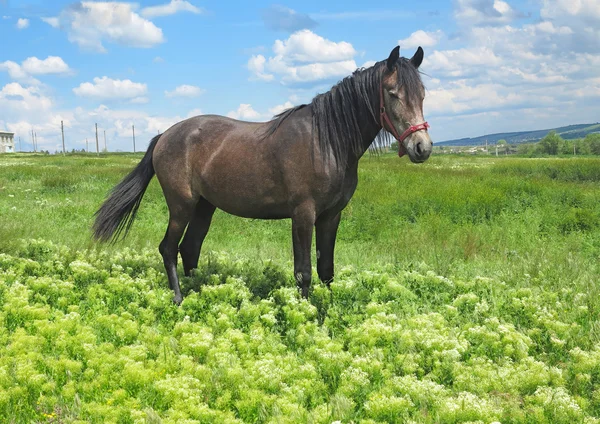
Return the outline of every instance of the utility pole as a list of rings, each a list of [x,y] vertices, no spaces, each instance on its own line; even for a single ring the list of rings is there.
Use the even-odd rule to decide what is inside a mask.
[[[61,128],[62,140],[63,156],[65,156],[66,155],[65,150],[64,131],[63,121],[61,119]]]
[[[576,154],[576,144],[574,140],[573,142],[573,153],[575,157]]]
[[[21,139],[20,135],[18,138],[19,142],[19,151],[22,152]]]
[[[99,156],[99,147],[98,136],[98,132],[97,123],[95,124],[96,132],[96,142],[97,156]]]
[[[34,133],[33,126],[31,130],[32,144],[34,152],[34,154],[36,150],[35,143]]]
[[[498,157],[498,146],[496,143],[496,157]]]
[[[34,132],[34,136],[35,144],[36,152],[38,147],[39,147],[37,141],[37,132]]]
[[[88,139],[86,136],[86,153],[89,153]]]
[[[134,125],[132,125],[133,141],[133,150],[134,154],[136,152],[135,141],[135,130]]]
[[[106,136],[106,132],[104,129],[104,151],[107,152],[107,147]]]

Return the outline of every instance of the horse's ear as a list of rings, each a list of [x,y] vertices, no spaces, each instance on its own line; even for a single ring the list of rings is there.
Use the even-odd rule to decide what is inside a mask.
[[[398,61],[400,53],[400,46],[396,46],[391,52],[387,60],[387,69],[392,72],[395,68],[396,62]]]
[[[422,62],[423,61],[424,53],[423,49],[419,46],[416,52],[412,58],[410,60],[411,63],[418,69]]]

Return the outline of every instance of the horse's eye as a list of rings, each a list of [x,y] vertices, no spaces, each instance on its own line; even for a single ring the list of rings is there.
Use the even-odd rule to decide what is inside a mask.
[[[391,96],[395,98],[399,98],[399,95],[395,92],[390,91],[389,93],[390,95]]]

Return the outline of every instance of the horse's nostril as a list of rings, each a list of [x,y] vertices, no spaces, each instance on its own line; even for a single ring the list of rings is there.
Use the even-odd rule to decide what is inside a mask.
[[[420,155],[423,153],[422,144],[421,142],[418,142],[416,146],[416,152],[419,156]]]

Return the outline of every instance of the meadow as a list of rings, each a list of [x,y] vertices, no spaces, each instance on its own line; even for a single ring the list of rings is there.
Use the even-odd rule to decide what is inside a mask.
[[[360,165],[358,190],[342,217],[336,248],[336,279],[330,291],[314,279],[310,301],[300,299],[293,283],[290,221],[247,220],[217,212],[205,243],[199,271],[182,281],[186,297],[181,307],[173,306],[157,247],[167,224],[166,206],[156,179],[151,183],[128,239],[112,245],[97,245],[89,239],[93,214],[107,193],[142,157],[130,154],[53,156],[17,154],[0,156],[0,417],[2,422],[238,423],[359,423],[411,422],[420,423],[589,423],[600,422],[600,159],[437,156],[418,166],[390,155],[365,156]]]

